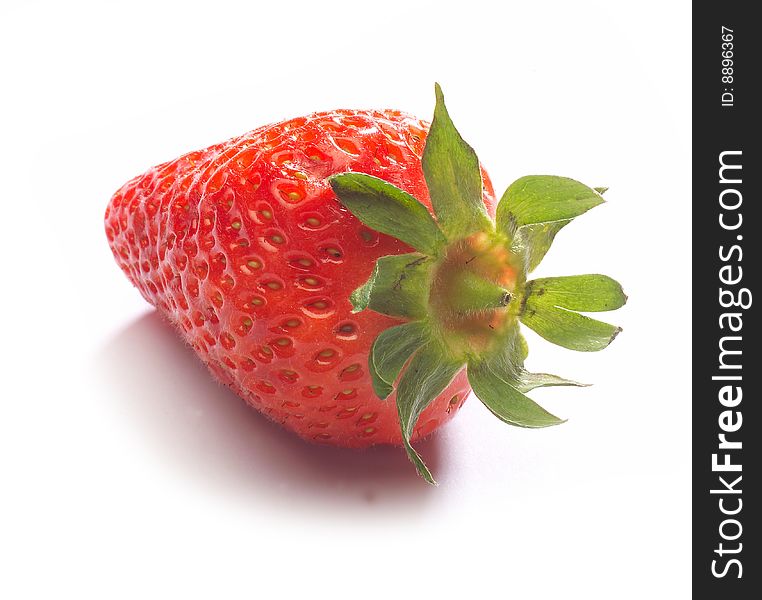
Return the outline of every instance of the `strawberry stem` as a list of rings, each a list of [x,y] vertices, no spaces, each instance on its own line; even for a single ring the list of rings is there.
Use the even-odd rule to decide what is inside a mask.
[[[506,307],[509,303],[512,297],[509,291],[476,273],[466,270],[453,273],[449,278],[446,295],[448,307],[454,312],[460,314],[468,314],[489,309],[498,309]]]

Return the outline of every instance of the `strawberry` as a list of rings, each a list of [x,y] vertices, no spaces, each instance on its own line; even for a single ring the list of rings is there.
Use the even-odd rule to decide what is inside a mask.
[[[498,204],[487,174],[451,122],[438,84],[432,125],[401,112],[340,110],[320,113],[265,126],[228,141],[160,165],[126,183],[111,199],[105,214],[106,234],[116,261],[135,286],[175,326],[215,376],[255,408],[307,440],[348,447],[401,443],[420,473],[431,484],[434,479],[411,444],[452,418],[471,391],[502,421],[523,427],[544,427],[562,422],[524,395],[537,386],[580,385],[554,375],[529,373],[524,368],[527,349],[518,323],[525,324],[550,341],[576,351],[604,349],[621,329],[577,313],[619,308],[626,300],[619,283],[601,274],[527,280],[560,229],[576,217],[602,202],[601,192],[570,179],[550,176],[523,177],[510,186]]]

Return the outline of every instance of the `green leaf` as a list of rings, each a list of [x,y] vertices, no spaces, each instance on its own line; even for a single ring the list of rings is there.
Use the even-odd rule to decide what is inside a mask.
[[[525,393],[539,387],[564,386],[587,387],[590,385],[571,380],[565,379],[555,375],[543,373],[531,373],[523,370],[515,387],[520,391]]]
[[[403,436],[403,445],[409,458],[416,468],[419,475],[428,483],[435,486],[438,485],[427,466],[419,454],[412,446],[408,439]]]
[[[587,317],[566,309],[544,304],[536,300],[536,296],[529,296],[520,318],[521,322],[532,329],[546,340],[569,349],[579,351],[598,351],[606,348],[620,332],[621,328]]]
[[[370,381],[373,386],[373,390],[380,400],[386,400],[394,390],[394,386],[390,383],[386,383],[376,371],[373,367],[373,362],[369,360],[367,365],[370,369]]]
[[[566,219],[564,220],[554,221],[524,225],[518,228],[513,237],[512,248],[514,252],[524,254],[526,258],[526,266],[527,272],[533,271],[540,263],[550,248],[558,232],[572,220]]]
[[[621,307],[626,303],[627,297],[624,293],[620,284],[608,276],[597,274],[582,275],[546,278],[536,279],[527,283],[525,293],[535,297],[537,303],[554,306],[577,311],[590,312],[610,311]]]
[[[433,119],[427,137],[422,159],[422,167],[433,207],[440,226],[449,240],[460,239],[478,230],[491,229],[491,221],[487,214],[482,198],[482,181],[478,158],[475,152],[462,138],[451,120],[445,105],[442,91],[439,85],[435,83],[436,105]]]
[[[525,393],[538,387],[559,386],[578,386],[583,387],[587,385],[563,378],[552,374],[528,372],[523,366],[528,352],[528,344],[516,325],[501,341],[496,352],[483,359],[476,358],[476,361],[485,360],[488,364],[491,371],[503,380],[508,382],[521,392]]]
[[[562,378],[558,376],[549,374],[528,372],[523,366],[528,354],[528,345],[526,339],[521,333],[517,324],[501,341],[498,347],[498,351],[485,358],[492,372],[505,381],[509,382],[521,392],[525,393],[537,387],[556,386],[586,386],[584,384]]]
[[[572,219],[603,202],[602,196],[591,188],[572,179],[554,176],[535,175],[520,178],[509,186],[498,205],[496,216],[498,229],[513,239],[515,231],[522,225],[546,223]]]
[[[499,376],[507,381],[517,381],[524,369],[523,364],[528,352],[528,346],[526,340],[520,332],[517,322],[513,327],[509,328],[504,336],[496,341],[493,352],[486,356],[474,357],[474,360],[487,360],[491,370]]]
[[[386,181],[366,174],[349,172],[332,176],[328,181],[342,204],[367,226],[379,232],[390,235],[408,244],[422,253],[433,255],[437,253],[447,241],[426,207],[414,197]]]
[[[520,391],[517,382],[510,382],[499,376],[493,371],[488,362],[469,363],[468,370],[469,382],[475,394],[489,410],[504,422],[514,425],[531,428],[540,428],[559,424],[565,422],[544,409]]]
[[[400,380],[397,392],[397,403],[402,431],[405,437],[410,438],[417,420],[421,413],[449,384],[462,367],[463,363],[449,359],[442,351],[435,342],[430,342],[418,350],[405,370]]]
[[[393,385],[388,383],[381,378],[376,371],[371,360],[369,360],[369,366],[372,386],[377,397],[382,400],[384,400],[394,391]]]
[[[517,355],[522,366],[526,360],[529,353],[529,349],[528,344],[525,337],[518,330],[518,323],[516,327],[517,331],[517,348],[518,350]]]
[[[369,363],[374,390],[380,399],[386,399],[393,390],[393,385],[403,367],[412,354],[428,340],[429,334],[429,328],[424,322],[414,321],[384,330],[374,341],[369,359]]]
[[[353,305],[353,312],[359,312],[367,308],[386,315],[409,318],[416,320],[425,318],[428,311],[428,296],[430,284],[430,270],[434,262],[429,256],[418,253],[387,256],[379,258],[369,279],[352,293],[350,299]]]
[[[430,473],[421,459],[409,443],[416,423],[421,413],[450,383],[455,376],[463,367],[462,363],[448,359],[436,343],[430,342],[418,350],[403,373],[397,389],[397,405],[402,435],[408,455],[418,470],[419,474],[430,483],[435,483]]]
[[[625,303],[626,298],[619,284],[611,278],[601,275],[581,275],[576,276],[538,279],[528,282],[525,290],[524,305],[520,313],[520,320],[548,341],[573,350],[584,351],[597,351],[607,347],[621,330],[619,327],[578,314],[576,310],[593,312],[617,309]]]

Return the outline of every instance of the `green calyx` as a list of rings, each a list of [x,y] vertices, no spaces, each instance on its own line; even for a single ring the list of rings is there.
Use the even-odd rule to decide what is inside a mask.
[[[523,427],[538,428],[563,423],[525,395],[536,387],[585,385],[553,375],[526,371],[527,344],[520,332],[520,322],[550,342],[576,351],[596,351],[605,348],[622,329],[579,313],[615,310],[627,301],[620,285],[608,276],[594,274],[527,280],[528,274],[537,266],[548,251],[557,233],[577,216],[602,203],[604,188],[591,188],[571,179],[552,176],[526,176],[511,184],[499,202],[494,221],[484,205],[479,159],[455,128],[446,109],[441,88],[435,84],[436,107],[421,160],[432,210],[408,193],[379,178],[360,173],[341,173],[328,179],[340,202],[367,226],[409,244],[414,252],[378,258],[369,279],[350,296],[355,311],[372,310],[404,321],[379,334],[372,347],[368,363],[375,393],[384,400],[395,391],[403,444],[420,475],[431,484],[436,482],[411,443],[418,418],[430,403],[441,394],[464,367],[475,395],[503,422]]]

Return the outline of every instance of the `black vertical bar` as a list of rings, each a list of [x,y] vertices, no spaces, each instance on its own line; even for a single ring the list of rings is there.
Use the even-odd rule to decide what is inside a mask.
[[[762,29],[753,15],[756,3],[720,1],[693,3],[693,389],[693,597],[732,599],[762,598],[762,538],[759,531],[760,495],[760,442],[762,436],[760,378],[762,371],[758,315],[762,302],[759,273],[762,268],[762,233],[758,207],[762,201],[762,165],[760,161],[762,96],[762,72],[758,50],[762,40]]]

